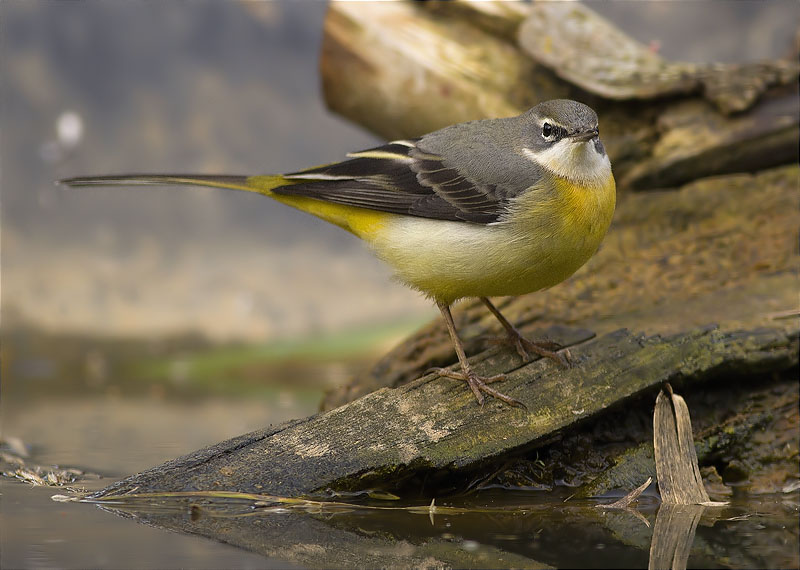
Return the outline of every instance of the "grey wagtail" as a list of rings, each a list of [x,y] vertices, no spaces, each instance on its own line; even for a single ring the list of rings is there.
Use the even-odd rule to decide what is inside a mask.
[[[114,185],[199,185],[259,193],[333,223],[366,241],[378,257],[392,266],[398,279],[434,300],[443,315],[461,367],[461,373],[436,368],[439,375],[466,381],[481,406],[485,393],[515,406],[522,403],[488,386],[505,376],[480,377],[471,369],[450,312],[450,305],[459,299],[478,296],[501,323],[519,354],[527,360],[531,352],[565,363],[551,344],[526,340],[487,298],[494,296],[521,295],[556,285],[570,276],[596,252],[610,224],[615,207],[616,187],[608,157],[600,140],[597,115],[589,106],[570,100],[552,100],[541,103],[517,117],[458,123],[415,139],[394,141],[373,149],[348,154],[347,160],[284,175],[122,175],[77,177],[60,181],[69,186]]]

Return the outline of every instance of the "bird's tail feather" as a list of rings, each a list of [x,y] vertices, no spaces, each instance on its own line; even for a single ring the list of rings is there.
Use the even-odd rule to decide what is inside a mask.
[[[60,180],[59,183],[72,187],[107,186],[162,186],[181,185],[200,186],[238,190],[270,195],[273,188],[292,182],[281,176],[199,175],[169,174],[133,174],[125,175],[82,176]]]
[[[60,184],[72,187],[111,186],[199,186],[238,190],[257,193],[266,196],[332,223],[364,239],[369,239],[381,226],[386,213],[354,207],[299,195],[285,195],[271,191],[276,188],[303,182],[299,179],[288,179],[279,175],[238,176],[234,175],[131,174],[133,175],[112,175],[76,177],[60,180]]]

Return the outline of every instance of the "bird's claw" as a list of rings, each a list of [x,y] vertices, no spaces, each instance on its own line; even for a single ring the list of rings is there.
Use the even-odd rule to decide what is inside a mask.
[[[515,332],[503,337],[491,339],[491,342],[498,344],[511,344],[524,362],[530,362],[533,358],[532,354],[547,358],[566,368],[570,368],[572,364],[570,352],[561,345],[555,342],[547,340],[542,340],[532,341],[524,337],[519,332]]]
[[[523,403],[492,388],[488,384],[504,380],[506,379],[506,375],[502,374],[486,377],[480,376],[470,370],[469,372],[458,372],[443,368],[431,368],[427,372],[435,372],[440,376],[463,381],[466,381],[476,398],[479,404],[483,406],[485,400],[483,392],[512,406],[526,408]]]

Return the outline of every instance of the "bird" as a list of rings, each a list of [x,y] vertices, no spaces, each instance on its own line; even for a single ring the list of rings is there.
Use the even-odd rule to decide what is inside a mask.
[[[460,365],[460,372],[442,368],[433,369],[438,375],[465,381],[480,406],[484,406],[485,394],[516,407],[523,404],[489,385],[506,378],[503,374],[486,377],[478,375],[470,365],[449,308],[458,300],[478,297],[506,330],[507,339],[526,362],[534,353],[568,365],[555,344],[525,339],[488,298],[521,295],[546,289],[564,281],[595,254],[609,228],[615,208],[616,186],[610,162],[599,136],[598,116],[591,107],[570,99],[545,100],[517,116],[469,121],[452,125],[419,137],[392,141],[377,147],[347,154],[345,160],[286,174],[249,175],[128,174],[72,177],[58,182],[68,186],[195,185],[258,193],[332,223],[362,239],[378,257],[390,265],[397,280],[431,298],[442,314]]]

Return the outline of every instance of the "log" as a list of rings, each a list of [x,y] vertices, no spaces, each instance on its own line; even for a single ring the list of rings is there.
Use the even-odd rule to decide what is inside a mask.
[[[692,382],[739,365],[733,377],[796,368],[797,315],[781,321],[771,317],[796,307],[795,198],[799,169],[794,165],[761,172],[696,180],[677,191],[623,195],[611,233],[599,254],[568,283],[547,293],[508,300],[501,308],[529,333],[533,324],[557,341],[572,345],[578,366],[563,371],[546,362],[521,363],[513,353],[495,348],[474,358],[480,374],[510,373],[504,390],[527,405],[529,410],[509,409],[494,401],[479,409],[461,384],[422,374],[426,368],[454,363],[453,351],[441,322],[432,324],[379,362],[363,381],[327,401],[329,412],[249,434],[173,461],[106,488],[98,498],[143,491],[230,490],[286,496],[311,495],[330,489],[342,491],[398,487],[421,474],[476,472],[500,458],[530,450],[678,376]],[[562,81],[508,42],[522,19],[517,10],[486,10],[473,26],[467,4],[452,12],[445,3],[430,10],[414,2],[357,6],[337,2],[329,13],[322,67],[327,92],[337,88],[359,108],[367,94],[382,105],[362,115],[366,123],[398,124],[385,116],[390,111],[413,119],[406,126],[427,115],[426,90],[433,84],[474,113],[500,113],[533,97],[530,90]],[[470,353],[476,353],[489,316],[469,305],[457,321]],[[752,112],[784,99],[768,92]],[[749,115],[721,118],[722,126],[750,120]],[[796,117],[781,121],[775,121],[789,132],[797,127]],[[677,105],[696,109],[709,103],[688,99]],[[446,477],[431,493],[455,487]],[[441,108],[436,120],[454,121]],[[423,81],[410,81],[424,66]],[[480,58],[470,51],[473,40],[479,47]],[[488,99],[479,93],[484,88],[495,95]],[[339,64],[336,77],[326,65]],[[536,75],[535,84],[520,81]],[[620,331],[623,326],[644,334]],[[650,115],[642,110],[642,125]],[[583,343],[595,332],[600,337]]]
[[[766,491],[797,476],[796,452],[798,345],[796,218],[797,159],[796,65],[778,61],[744,68],[689,68],[646,56],[584,7],[523,3],[397,2],[376,4],[332,3],[326,22],[320,70],[328,106],[389,139],[413,137],[457,121],[517,114],[543,99],[569,97],[585,100],[599,110],[605,139],[622,193],[614,225],[600,253],[566,284],[545,293],[503,301],[501,309],[532,336],[545,336],[569,346],[574,366],[564,370],[543,359],[525,363],[510,349],[479,350],[491,321],[482,308],[468,303],[455,316],[478,374],[508,374],[502,391],[526,404],[523,410],[491,400],[482,408],[460,382],[423,373],[428,367],[450,365],[456,360],[445,329],[438,320],[407,340],[344,390],[328,397],[324,412],[227,440],[120,481],[87,498],[110,510],[150,524],[205,536],[307,567],[368,566],[547,567],[541,562],[496,546],[466,547],[443,536],[433,519],[450,507],[400,507],[404,521],[359,516],[357,499],[389,493],[428,500],[492,484],[535,487],[539,482],[524,469],[544,466],[553,488],[556,470],[598,459],[612,463],[579,473],[577,496],[589,498],[622,486],[627,492],[655,473],[651,432],[623,428],[650,416],[656,393],[666,381],[680,389],[697,419],[695,445],[705,483],[742,472]],[[650,92],[631,91],[630,73],[602,83],[603,73],[620,71],[625,57],[600,70],[566,66],[524,32],[539,30],[555,10],[580,11],[583,25],[600,26],[656,79]],[[617,538],[651,551],[651,565],[686,558],[701,514],[661,510],[651,544],[641,522],[625,513],[604,513],[601,527],[618,529]],[[538,534],[545,519],[557,542],[572,517],[584,524],[594,506],[568,505],[551,521],[552,503],[491,514],[495,524]],[[349,498],[353,504],[286,502],[293,497],[313,499]],[[711,547],[704,547],[705,565],[720,564]],[[747,560],[746,544],[740,552],[725,552],[729,559]],[[772,444],[758,440],[763,429],[774,435]],[[601,451],[584,458],[587,440]],[[569,55],[573,63],[584,61],[580,50]],[[756,85],[739,93],[731,85]],[[627,192],[670,187],[666,192]],[[613,453],[601,445],[618,443]]]
[[[748,110],[772,85],[787,85],[797,77],[797,63],[787,60],[752,63],[742,65],[675,62],[668,61],[646,46],[634,40],[585,6],[577,4],[539,3],[530,7],[530,11],[518,28],[517,34],[520,46],[535,60],[544,64],[566,81],[597,95],[614,100],[654,99],[679,94],[699,93],[726,115]]]
[[[556,507],[546,502],[474,509],[436,505],[411,507],[373,500],[366,505],[344,489],[390,487],[415,470],[426,483],[425,494],[437,495],[454,472],[467,471],[466,480],[475,480],[475,469],[492,470],[510,454],[528,448],[521,438],[534,438],[561,424],[564,432],[603,415],[605,402],[616,401],[615,409],[642,410],[640,393],[649,401],[665,376],[679,381],[684,390],[707,391],[706,383],[726,374],[723,390],[730,392],[731,383],[759,372],[788,370],[795,393],[800,322],[792,319],[749,330],[704,329],[668,338],[648,338],[620,330],[571,349],[578,365],[565,375],[541,360],[519,368],[509,380],[517,397],[542,407],[539,414],[493,404],[482,409],[443,379],[424,378],[404,388],[380,391],[337,410],[224,442],[108,487],[88,500],[113,513],[157,527],[203,536],[288,562],[314,568],[418,566],[480,568],[508,567],[541,568],[550,567],[526,553],[504,549],[505,541],[486,544],[486,535],[478,531],[490,516],[495,534],[536,534],[538,543],[556,543],[578,523],[587,533],[601,533],[606,544],[610,529],[616,542],[649,551],[653,565],[688,554],[698,516],[686,518],[661,507],[652,535],[631,514],[608,512],[601,516],[593,503],[572,502]],[[693,549],[694,560],[710,566],[720,564],[719,552],[699,538]],[[304,487],[324,496],[325,502],[291,501],[268,495],[271,491],[299,492]],[[479,367],[513,367],[514,354],[493,350],[483,354]],[[749,566],[754,560],[748,542],[725,549],[725,559]],[[391,459],[383,468],[370,461],[360,473],[358,462],[382,453]],[[247,496],[223,490],[249,487],[259,494]],[[479,447],[487,460],[477,462],[471,451]],[[349,499],[349,504],[329,502],[337,493]],[[734,515],[715,510],[710,521]],[[444,464],[445,476],[431,470]],[[573,409],[576,402],[586,404],[582,410]],[[625,381],[606,383],[614,377]],[[172,497],[167,489],[180,491]]]
[[[508,373],[503,390],[526,405],[527,409],[513,408],[493,400],[481,408],[461,383],[429,375],[397,389],[382,389],[334,410],[229,440],[167,463],[111,485],[93,497],[109,499],[132,493],[229,490],[289,497],[318,495],[330,490],[343,492],[375,488],[397,489],[411,476],[429,475],[433,482],[444,472],[462,473],[476,470],[499,458],[528,450],[560,432],[658,388],[665,381],[681,378],[684,386],[701,382],[724,370],[740,376],[766,370],[780,371],[798,366],[797,337],[800,327],[797,319],[767,323],[758,328],[725,331],[708,327],[669,337],[649,337],[620,330],[571,348],[575,365],[566,371],[540,359],[524,365],[511,350],[490,349],[471,361],[480,374]],[[439,493],[450,483],[443,482],[438,489],[432,485],[428,492]]]
[[[331,109],[389,139],[413,137],[457,122],[491,116],[511,116],[541,100],[566,95],[566,87],[550,73],[519,53],[515,47],[465,20],[450,18],[412,2],[331,5],[325,23],[320,68],[325,99]]]
[[[673,64],[646,52],[641,46],[584,6],[546,3],[489,7],[496,3],[434,2],[395,2],[366,4],[332,3],[326,19],[320,65],[325,101],[332,110],[388,139],[415,137],[456,122],[517,114],[545,99],[568,97],[585,101],[599,112],[603,135],[621,190],[674,187],[700,177],[765,168],[796,161],[800,119],[796,112],[798,65],[788,61],[761,62],[750,66],[734,66]],[[601,30],[587,37],[614,36],[599,60],[594,56],[598,45],[569,40],[577,30]],[[553,37],[532,32],[551,25],[554,18],[560,23]],[[587,60],[613,66],[599,70],[579,68]],[[579,16],[580,28],[560,14],[565,11]],[[665,76],[667,81],[640,81],[641,76]],[[569,51],[552,44],[561,38],[570,43]],[[600,78],[613,78],[613,93],[601,82]],[[609,95],[636,100],[611,100],[600,97]],[[638,92],[642,85],[655,87],[655,91]],[[660,97],[642,104],[641,97]]]

